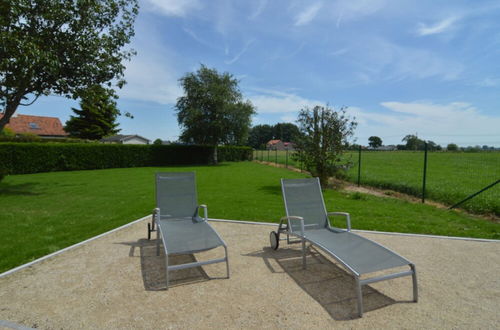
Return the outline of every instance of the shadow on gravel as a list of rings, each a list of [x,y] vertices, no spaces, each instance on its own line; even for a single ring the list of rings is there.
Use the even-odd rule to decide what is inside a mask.
[[[141,269],[144,286],[147,291],[166,290],[166,258],[162,246],[160,246],[160,255],[156,256],[156,240],[139,239],[137,242],[122,242],[121,244],[130,246],[129,257],[139,257],[141,262]],[[172,287],[204,281],[211,279],[201,267],[194,267],[192,268],[170,271],[170,276],[169,287]],[[184,255],[174,255],[169,257],[170,265],[182,264],[186,263],[195,262],[197,258],[192,254],[186,254]]]
[[[289,248],[282,248],[275,250],[265,247],[261,250],[244,256],[260,257],[272,273],[286,273],[307,293],[321,305],[330,315],[334,320],[346,320],[358,318],[356,299],[354,278],[348,273],[340,267],[322,255],[314,248],[308,248],[307,259],[307,270],[302,269],[302,254],[300,250]],[[396,301],[367,285],[362,288],[364,312],[372,311],[396,303]]]

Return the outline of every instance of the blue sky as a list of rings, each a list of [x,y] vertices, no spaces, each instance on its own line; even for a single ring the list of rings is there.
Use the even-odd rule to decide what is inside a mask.
[[[186,73],[198,69],[201,63],[232,74],[239,79],[242,92],[257,108],[258,113],[253,119],[253,124],[273,124],[279,122],[294,122],[300,108],[328,103],[334,107],[347,106],[349,114],[359,122],[356,132],[357,142],[366,145],[369,135],[379,135],[385,144],[398,144],[406,134],[417,133],[420,138],[431,140],[443,145],[453,142],[462,145],[500,145],[500,1],[434,1],[378,0],[306,1],[256,0],[250,1],[140,0],[141,8],[136,24],[136,35],[131,45],[138,53],[126,66],[127,85],[120,91],[119,108],[134,115],[134,119],[123,117],[119,119],[123,134],[138,134],[151,139],[176,140],[179,133],[174,107],[176,99],[183,94],[177,80]],[[77,102],[50,95],[29,107],[20,107],[18,113],[57,116],[64,122],[71,114],[70,108],[78,106]]]

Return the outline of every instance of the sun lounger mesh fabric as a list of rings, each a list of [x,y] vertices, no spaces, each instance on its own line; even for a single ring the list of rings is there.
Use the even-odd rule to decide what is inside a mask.
[[[161,218],[181,217],[192,217],[195,213],[197,205],[195,174],[192,172],[174,172],[170,173],[156,173],[156,193],[157,205],[160,209],[160,214]]]
[[[299,216],[304,218],[305,230],[324,228],[327,226],[326,212],[323,202],[320,188],[315,179],[287,179],[283,181],[284,196],[286,209],[288,216]],[[300,222],[295,220],[291,222],[293,231],[300,232]]]
[[[408,265],[409,261],[380,245],[370,240],[351,232],[336,228],[330,229],[327,224],[327,215],[320,186],[316,178],[309,178],[307,179],[283,179],[283,186],[286,210],[288,216],[299,216],[304,218],[305,228],[305,237],[310,241],[335,255],[359,274],[364,274],[396,267]],[[292,227],[295,233],[300,234],[300,225],[299,221],[292,221]]]
[[[305,235],[307,239],[312,241],[324,248],[335,253],[335,255],[346,263],[355,271],[359,274],[366,274],[395,267],[404,266],[410,264],[407,260],[382,246],[379,245],[372,241],[353,233],[344,231],[338,232],[327,228],[323,229],[307,231]]]
[[[196,185],[195,180],[195,174],[191,172],[169,173],[164,173],[156,174],[156,186],[157,206],[160,210],[160,218],[158,224],[160,227],[169,254],[184,253],[184,254],[198,252],[208,250],[223,245],[222,241],[211,226],[200,218],[195,216],[197,207]]]

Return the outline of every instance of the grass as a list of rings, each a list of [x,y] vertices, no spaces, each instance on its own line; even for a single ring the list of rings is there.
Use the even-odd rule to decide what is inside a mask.
[[[275,222],[284,214],[279,179],[302,177],[306,175],[250,162],[228,163],[215,166],[159,168],[136,168],[47,173],[7,176],[0,184],[0,230],[2,237],[0,244],[0,272],[14,267],[112,229],[148,214],[154,207],[154,173],[158,171],[196,171],[199,201],[208,205],[210,217],[230,219]],[[352,213],[352,228],[361,229],[486,238],[500,238],[500,225],[458,212],[439,209],[426,205],[414,204],[396,199],[327,190],[325,194],[326,204],[329,211],[346,211]]]
[[[428,158],[426,196],[429,199],[452,205],[494,182],[500,178],[500,152],[482,152],[474,153],[452,152],[428,152]],[[422,193],[422,187],[424,156],[424,152],[398,151],[389,151],[385,152],[363,152],[361,162],[361,184],[381,188],[390,189],[421,197]],[[490,213],[500,216],[500,185],[497,185],[465,203],[459,206],[469,211],[480,214]],[[349,180],[357,183],[358,167],[358,153],[351,152],[346,154],[353,161],[354,165],[348,172]],[[269,161],[286,164],[286,151],[269,151]],[[268,151],[256,151],[253,156],[268,161]],[[289,152],[288,164],[299,169],[300,165],[291,159],[291,152]]]

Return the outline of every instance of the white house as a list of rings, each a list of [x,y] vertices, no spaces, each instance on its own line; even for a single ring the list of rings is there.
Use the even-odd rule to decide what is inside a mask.
[[[101,142],[106,143],[110,143],[129,144],[149,144],[150,140],[141,136],[137,135],[114,135],[116,136],[107,137],[100,140]]]

